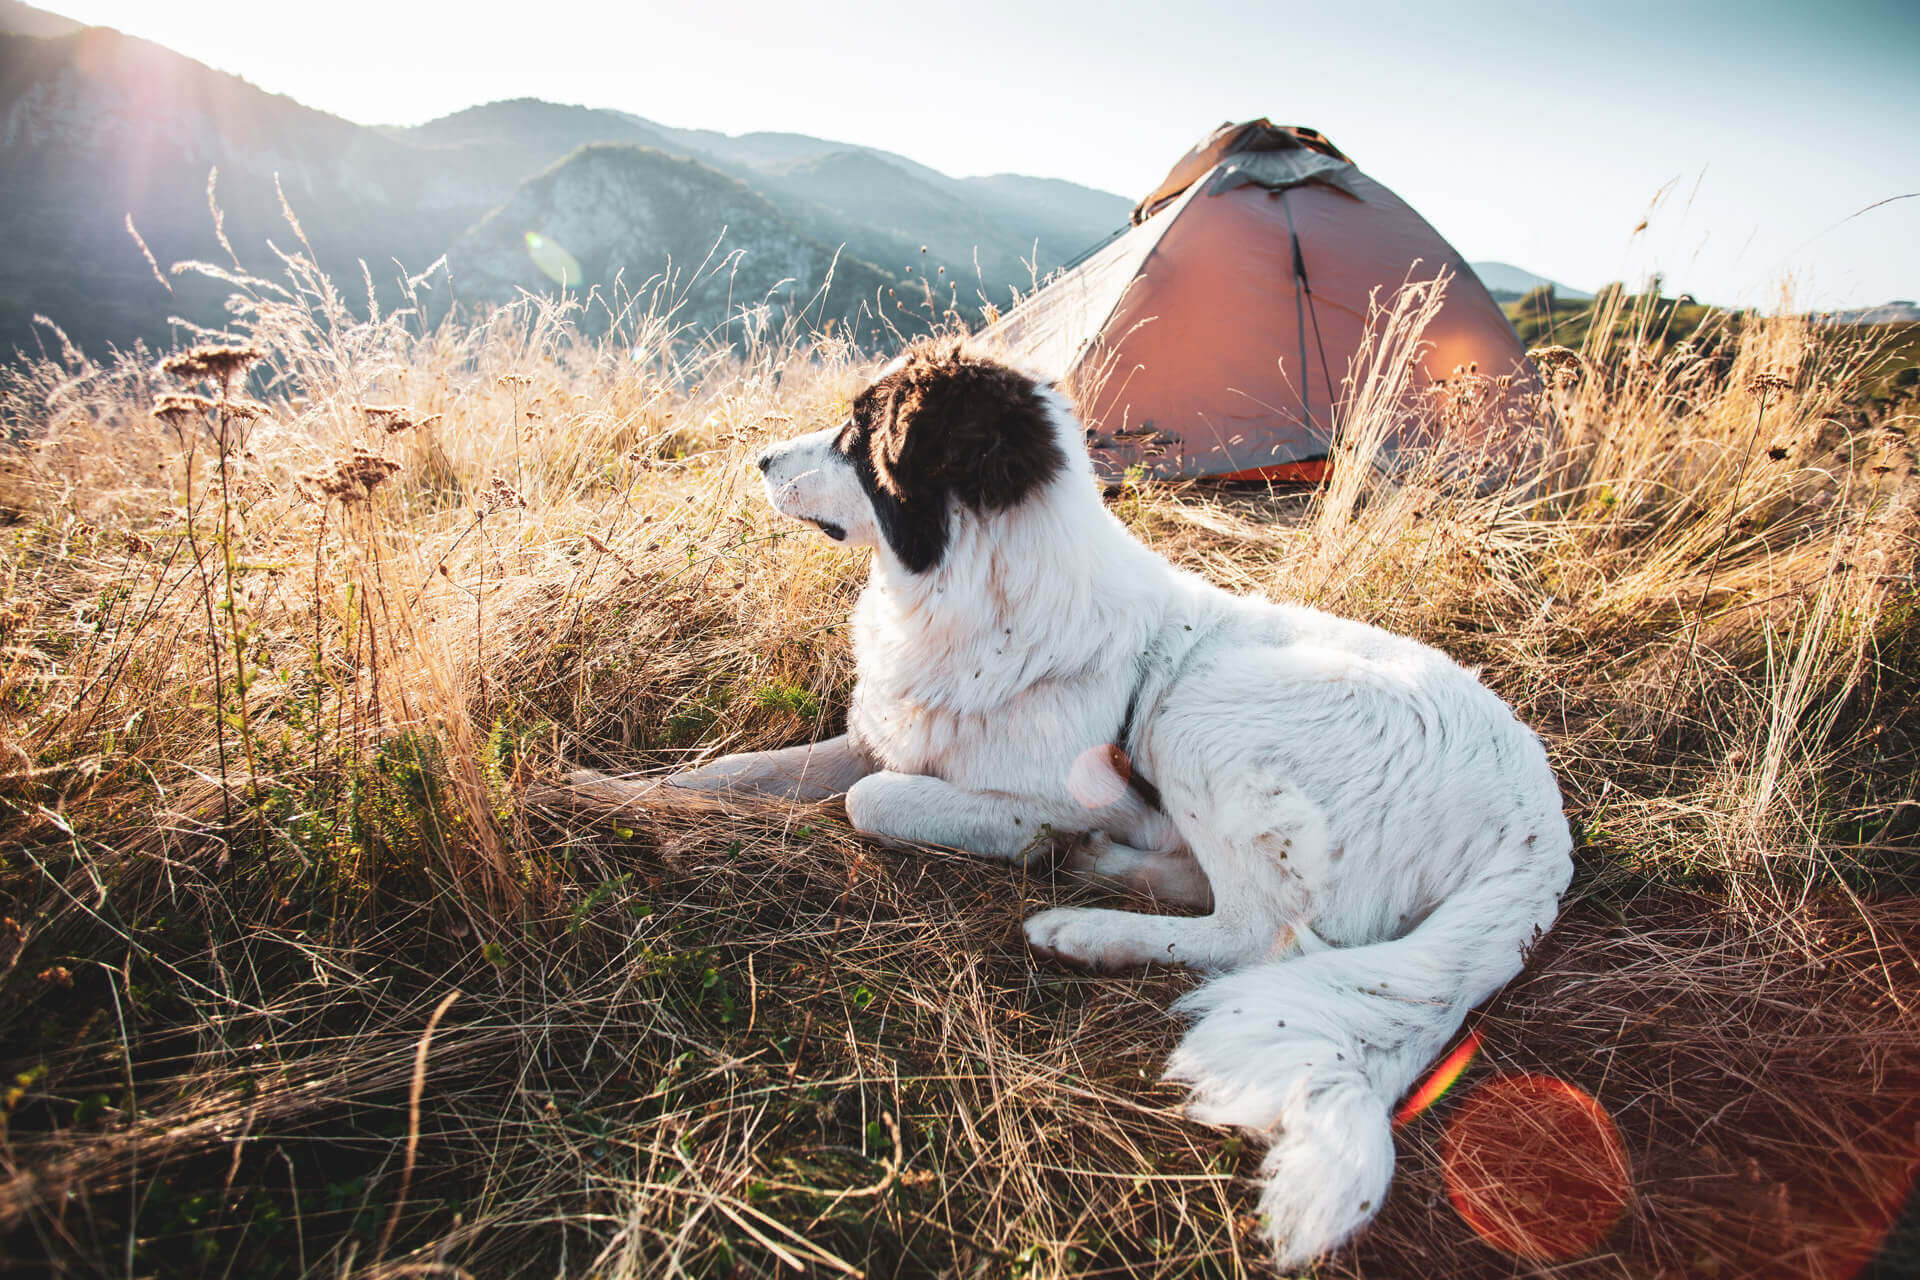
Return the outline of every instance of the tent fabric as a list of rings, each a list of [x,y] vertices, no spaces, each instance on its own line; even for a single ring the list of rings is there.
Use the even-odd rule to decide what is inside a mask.
[[[1111,479],[1134,465],[1167,477],[1316,478],[1327,454],[1350,361],[1364,342],[1372,299],[1386,300],[1404,284],[1450,274],[1444,303],[1430,327],[1416,381],[1423,389],[1442,385],[1458,366],[1473,366],[1484,379],[1510,377],[1515,390],[1532,385],[1524,348],[1500,309],[1464,261],[1417,213],[1311,130],[1277,128],[1263,120],[1217,130],[1185,156],[1139,207],[1137,224],[1021,302],[982,334],[1040,375],[1063,383],[1080,401],[1097,467]],[[1491,433],[1505,415],[1485,414],[1478,430]]]
[[[1164,180],[1136,206],[1131,219],[1136,226],[1162,206],[1234,156],[1298,152],[1313,154],[1343,165],[1352,163],[1318,131],[1300,126],[1274,126],[1265,118],[1240,124],[1224,123],[1199,142],[1173,166]]]

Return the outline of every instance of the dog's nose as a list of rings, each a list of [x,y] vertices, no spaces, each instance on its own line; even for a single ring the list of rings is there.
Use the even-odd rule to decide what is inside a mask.
[[[771,463],[771,457],[770,453],[764,452],[757,457],[756,464],[759,470],[764,474],[769,470]]]

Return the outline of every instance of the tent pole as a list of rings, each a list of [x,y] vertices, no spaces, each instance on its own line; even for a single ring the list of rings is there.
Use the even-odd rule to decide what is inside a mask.
[[[1307,363],[1305,303],[1304,299],[1305,273],[1301,249],[1290,208],[1286,201],[1286,191],[1284,187],[1276,193],[1282,205],[1289,229],[1295,285],[1296,325],[1300,349],[1300,394],[1304,418],[1310,430],[1314,427],[1309,394],[1309,375]]]
[[[1335,390],[1328,367],[1311,286],[1290,207],[1286,201],[1287,187],[1278,192],[1287,221],[1291,244],[1294,272],[1297,284],[1296,299],[1297,322],[1300,329],[1303,397],[1303,407],[1306,407],[1305,382],[1307,377],[1305,340],[1306,332],[1305,320],[1299,316],[1301,305],[1300,295],[1304,294],[1306,314],[1311,317],[1315,340],[1330,401],[1329,408],[1328,443],[1331,444],[1332,420],[1332,400]],[[1309,426],[1313,426],[1310,409],[1308,415]]]

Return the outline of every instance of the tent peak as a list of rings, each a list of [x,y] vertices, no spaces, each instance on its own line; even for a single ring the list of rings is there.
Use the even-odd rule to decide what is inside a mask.
[[[1243,123],[1225,122],[1202,139],[1174,165],[1162,182],[1134,208],[1132,222],[1138,225],[1230,157],[1245,153],[1307,151],[1344,166],[1353,162],[1318,130],[1303,126],[1276,126],[1266,116]]]

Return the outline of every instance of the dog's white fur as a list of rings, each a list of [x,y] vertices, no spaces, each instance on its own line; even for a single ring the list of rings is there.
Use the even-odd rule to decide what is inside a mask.
[[[1035,951],[1098,969],[1174,962],[1221,974],[1179,1002],[1196,1019],[1165,1072],[1191,1087],[1190,1113],[1207,1122],[1244,1128],[1269,1144],[1260,1207],[1280,1265],[1299,1266],[1341,1242],[1379,1211],[1392,1174],[1390,1110],[1476,1006],[1517,974],[1569,883],[1571,842],[1556,782],[1539,739],[1471,673],[1429,646],[1305,607],[1235,597],[1168,563],[1133,538],[1103,505],[1071,406],[1041,390],[1066,467],[1012,508],[983,514],[953,502],[944,557],[928,572],[910,573],[890,551],[867,496],[830,430],[799,437],[764,454],[767,494],[778,511],[828,526],[850,545],[874,548],[869,582],[852,617],[858,679],[849,714],[849,742],[875,770],[852,784],[845,807],[859,830],[1019,861],[1046,849],[1051,833],[1085,833],[1071,867],[1093,879],[1207,910],[1196,917],[1074,907],[1042,911],[1024,924]],[[1164,812],[1087,766],[1090,752],[1111,741],[1133,701],[1132,766],[1160,788]],[[823,750],[844,763],[850,744],[836,739]]]

